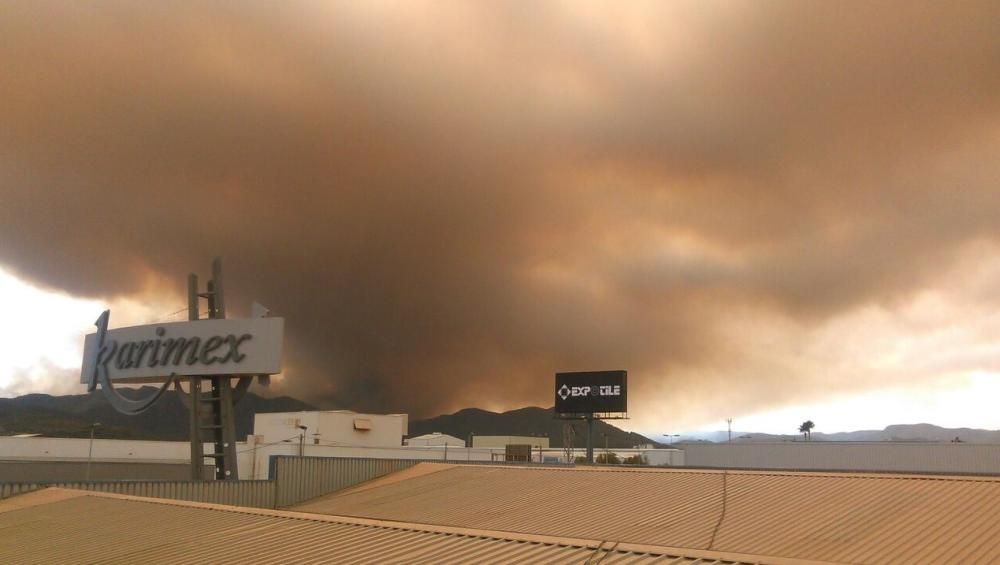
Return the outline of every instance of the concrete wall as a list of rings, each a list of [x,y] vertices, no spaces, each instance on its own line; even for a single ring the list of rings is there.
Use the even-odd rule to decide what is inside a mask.
[[[90,459],[90,480],[190,480],[190,445],[186,442],[176,442],[94,439],[92,447],[89,439],[28,437],[29,438],[0,437],[0,481],[80,481],[88,479],[87,463]],[[211,478],[211,465],[205,465],[207,476]],[[206,445],[206,451],[212,450],[211,445]]]
[[[739,468],[866,471],[1000,474],[1000,444],[871,442],[814,442],[690,444],[682,445],[685,456],[685,465],[695,467],[716,467]]]
[[[24,438],[8,437],[0,437],[0,460],[12,460],[27,459],[36,460],[87,461],[89,457],[94,461],[119,462],[130,462],[185,463],[190,460],[190,443],[185,442],[94,439],[92,447],[89,438],[55,438],[33,437]],[[210,443],[205,443],[207,453],[213,449]]]
[[[95,462],[91,464],[89,470],[86,462],[68,461],[0,461],[0,482],[9,481],[72,481],[97,480],[190,480],[190,467],[188,463],[157,463],[127,462],[123,463]],[[203,478],[209,478],[213,476],[211,465],[204,467]]]

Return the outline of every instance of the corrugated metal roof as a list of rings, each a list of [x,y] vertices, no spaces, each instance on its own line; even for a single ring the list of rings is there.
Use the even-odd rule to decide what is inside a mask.
[[[1000,478],[821,473],[632,469],[572,469],[421,464],[414,468],[294,507],[304,511],[516,532],[610,540],[834,562],[865,563],[945,563],[1000,562]]]
[[[713,564],[765,563],[788,564],[787,560],[772,560],[701,551],[675,551],[669,548],[620,544],[608,541],[561,538],[319,515],[57,489],[50,489],[0,501],[0,564],[58,563],[324,563],[642,563]]]

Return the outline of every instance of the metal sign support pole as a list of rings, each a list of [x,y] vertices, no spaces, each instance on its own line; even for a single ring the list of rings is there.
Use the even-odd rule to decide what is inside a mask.
[[[588,464],[594,464],[593,443],[593,429],[594,415],[591,413],[586,416],[587,426],[586,458]]]
[[[191,472],[193,480],[203,480],[204,459],[213,458],[216,480],[238,480],[234,410],[234,395],[230,375],[208,377],[211,383],[211,393],[207,396],[202,396],[201,377],[190,377]],[[222,283],[221,260],[217,257],[212,263],[212,279],[207,282],[207,292],[199,294],[197,275],[190,274],[188,280],[189,320],[200,320],[198,298],[206,298],[208,303],[208,319],[225,319],[225,307]],[[214,447],[213,454],[204,454],[202,430],[210,430]]]
[[[189,381],[190,401],[190,441],[191,463],[191,480],[204,480],[204,456],[200,430],[201,426],[201,379],[197,377],[191,377]],[[198,291],[198,279],[196,274],[190,274],[188,278],[188,320],[193,321],[199,319]]]

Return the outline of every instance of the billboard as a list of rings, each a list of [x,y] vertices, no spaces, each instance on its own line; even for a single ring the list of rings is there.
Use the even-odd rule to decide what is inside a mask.
[[[204,376],[221,375],[234,376],[275,374],[281,371],[283,318],[252,318],[248,319],[213,319],[129,327],[110,330],[100,327],[97,333],[87,335],[85,339],[81,383],[94,382],[96,368],[104,369],[110,381],[121,382],[157,382],[172,374],[180,376]]]
[[[555,412],[562,414],[615,413],[627,413],[627,371],[618,370],[616,371],[597,371],[556,373],[555,384]]]

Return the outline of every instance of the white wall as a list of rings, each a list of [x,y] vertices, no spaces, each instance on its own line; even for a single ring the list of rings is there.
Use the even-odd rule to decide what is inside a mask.
[[[312,445],[354,445],[372,447],[394,447],[402,445],[402,437],[407,434],[408,418],[407,414],[364,414],[347,411],[313,411],[303,412],[260,413],[255,415],[254,428],[254,435],[259,436],[262,443],[276,443],[288,440],[297,443],[303,431],[298,426],[308,426],[304,433],[304,443]],[[368,430],[359,429],[365,421],[371,426]]]
[[[957,473],[985,473],[1000,474],[1000,444],[946,443],[864,442],[833,442],[812,441],[806,442],[693,444],[683,445],[687,466],[776,469],[918,472]]]
[[[124,462],[186,463],[190,461],[190,443],[185,442],[94,439],[92,461]],[[90,447],[90,438],[48,438],[38,437],[24,438],[0,437],[0,459],[13,460],[54,461],[87,461]],[[211,443],[205,443],[205,453],[210,453],[214,448]]]

